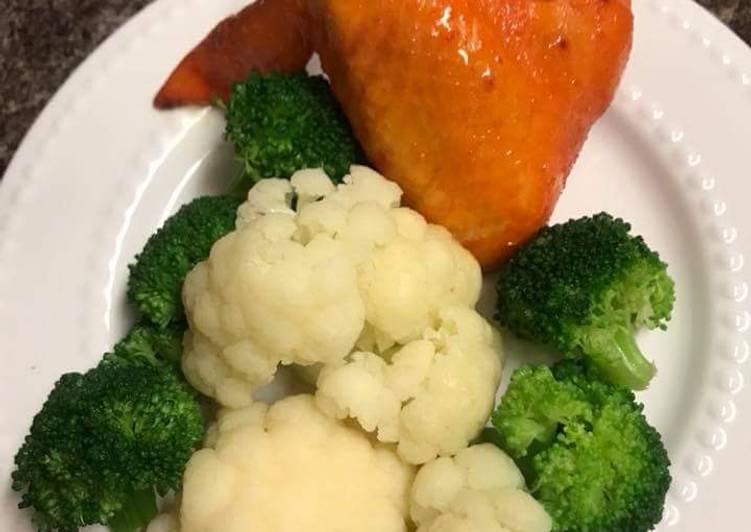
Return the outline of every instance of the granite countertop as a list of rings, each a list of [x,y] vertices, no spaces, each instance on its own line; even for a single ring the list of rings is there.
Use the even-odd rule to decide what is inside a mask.
[[[151,0],[2,0],[0,11],[0,176],[3,174],[14,152],[26,131],[47,101],[75,67],[107,36]],[[747,42],[751,44],[751,3],[747,0],[696,0],[714,12]]]

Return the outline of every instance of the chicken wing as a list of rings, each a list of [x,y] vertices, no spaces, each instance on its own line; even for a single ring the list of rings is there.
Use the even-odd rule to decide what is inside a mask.
[[[203,105],[212,103],[215,98],[227,99],[232,83],[244,80],[251,71],[272,72],[296,72],[304,69],[312,54],[310,37],[307,27],[308,20],[302,0],[258,0],[238,13],[224,20],[197,46],[178,65],[155,97],[154,105],[159,108],[169,108],[184,105]]]
[[[494,267],[547,222],[590,129],[610,104],[630,52],[633,23],[630,0],[298,0],[262,0],[262,9],[285,11],[288,23],[298,30],[282,32],[280,42],[299,52],[293,55],[301,60],[310,44],[321,56],[323,66],[363,148],[374,167],[404,188],[407,202],[433,222],[446,226],[488,268]],[[241,28],[243,48],[268,46],[269,32],[261,32],[257,17],[250,16],[225,31],[224,39]],[[216,56],[217,65],[233,60],[219,57],[222,47],[197,53]],[[239,67],[216,79],[242,78]],[[227,86],[217,84],[222,95]]]
[[[546,223],[591,126],[610,104],[631,47],[632,19],[629,0],[311,0],[315,49],[321,54],[323,66],[370,160],[382,173],[402,186],[408,202],[431,221],[446,226],[487,267],[493,267]]]

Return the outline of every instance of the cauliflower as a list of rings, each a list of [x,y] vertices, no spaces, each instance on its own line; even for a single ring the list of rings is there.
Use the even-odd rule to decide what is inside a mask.
[[[364,434],[321,413],[311,395],[300,395],[283,399],[270,407],[256,402],[243,409],[223,412],[207,437],[208,448],[198,451],[189,462],[185,473],[180,518],[181,532],[245,532],[249,530],[273,530],[277,532],[323,532],[353,530],[364,532],[406,532],[407,507],[413,470],[401,461],[392,450],[370,442]],[[170,530],[169,517],[164,517],[166,528],[154,530]]]
[[[147,527],[145,532],[180,532],[180,528],[178,519],[176,516],[169,513],[162,513],[152,520]]]
[[[381,353],[422,338],[436,323],[441,310],[450,306],[473,307],[478,300],[481,283],[480,265],[444,229],[427,223],[417,212],[399,207],[401,189],[366,167],[353,167],[343,184],[335,187],[321,170],[305,170],[294,174],[290,181],[275,179],[262,180],[249,193],[248,198],[238,211],[236,230],[215,243],[208,260],[196,266],[183,283],[183,300],[190,327],[182,363],[186,379],[200,391],[228,407],[246,407],[253,391],[271,381],[279,364],[326,365],[339,363],[356,348]]]
[[[511,458],[491,444],[481,444],[461,450],[454,458],[441,457],[422,467],[416,476],[411,492],[411,517],[418,527],[416,532],[549,532],[552,527],[552,521],[541,505],[524,490],[524,479]]]
[[[422,338],[408,343],[394,352],[388,361],[372,352],[355,352],[341,364],[325,366],[318,376],[316,398],[319,408],[337,418],[354,417],[366,431],[377,431],[377,439],[386,442],[398,442],[398,453],[407,463],[418,464],[434,459],[437,455],[451,455],[463,448],[478,434],[487,420],[493,405],[494,395],[499,383],[501,367],[501,346],[499,333],[473,310],[462,307],[450,307],[440,312],[438,328],[425,330]]]

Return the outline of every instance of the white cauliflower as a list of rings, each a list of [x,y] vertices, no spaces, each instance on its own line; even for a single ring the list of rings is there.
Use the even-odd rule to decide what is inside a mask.
[[[208,260],[198,265],[184,280],[183,298],[191,332],[186,336],[182,370],[191,384],[227,407],[241,407],[249,404],[252,392],[272,380],[278,364],[333,364],[342,361],[355,348],[382,353],[391,348],[422,338],[427,330],[436,325],[440,311],[449,306],[473,307],[479,296],[482,277],[478,263],[444,229],[427,223],[418,213],[399,206],[401,191],[398,186],[365,167],[353,167],[344,184],[335,187],[321,170],[303,170],[287,180],[263,180],[250,191],[247,202],[238,210],[237,229],[216,243]]]
[[[552,521],[541,505],[524,490],[524,479],[512,459],[492,444],[481,444],[461,450],[454,458],[441,457],[423,466],[416,476],[411,493],[411,517],[418,527],[416,532],[549,532],[552,527]]]
[[[270,407],[257,403],[243,409],[223,412],[208,436],[209,448],[198,451],[189,461],[184,477],[180,522],[181,532],[246,532],[250,530],[285,532],[323,532],[356,530],[360,532],[405,532],[407,528],[409,489],[415,473],[388,448],[374,444],[360,431],[350,428],[320,412],[311,395],[301,395],[284,399]],[[172,525],[167,516],[165,525]]]
[[[145,532],[180,532],[180,528],[178,518],[174,515],[170,513],[162,513],[152,520],[147,527]]]
[[[341,364],[325,366],[318,377],[316,399],[322,410],[337,418],[354,417],[366,431],[376,431],[379,441],[398,443],[398,453],[405,461],[415,464],[425,463],[439,455],[451,455],[463,448],[479,433],[490,414],[501,371],[501,343],[499,333],[476,312],[464,307],[450,307],[440,312],[437,327],[426,329],[421,339],[410,342],[392,353],[388,362],[373,352],[355,352]]]

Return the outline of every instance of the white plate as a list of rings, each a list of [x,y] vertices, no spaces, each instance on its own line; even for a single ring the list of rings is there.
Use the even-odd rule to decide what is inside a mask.
[[[639,338],[645,351],[655,357],[660,373],[649,392],[642,394],[649,417],[664,435],[673,463],[674,482],[661,528],[691,531],[748,529],[746,484],[751,468],[748,452],[751,447],[751,394],[743,391],[751,323],[744,257],[751,257],[751,229],[748,140],[751,136],[751,52],[738,38],[689,0],[637,0],[635,49],[622,87],[613,107],[594,129],[555,214],[556,219],[604,210],[626,217],[666,259],[677,282],[678,300],[674,319],[667,333],[648,333]],[[160,0],[146,9],[100,47],[65,84],[31,130],[0,185],[0,399],[3,405],[0,429],[0,480],[3,484],[0,530],[30,530],[28,516],[14,509],[18,499],[8,488],[13,455],[54,381],[65,371],[87,369],[121,335],[131,319],[124,303],[126,266],[147,237],[179,204],[201,192],[220,189],[232,165],[230,152],[221,140],[223,120],[216,111],[155,112],[150,105],[152,95],[179,58],[223,16],[242,7],[245,0]]]

